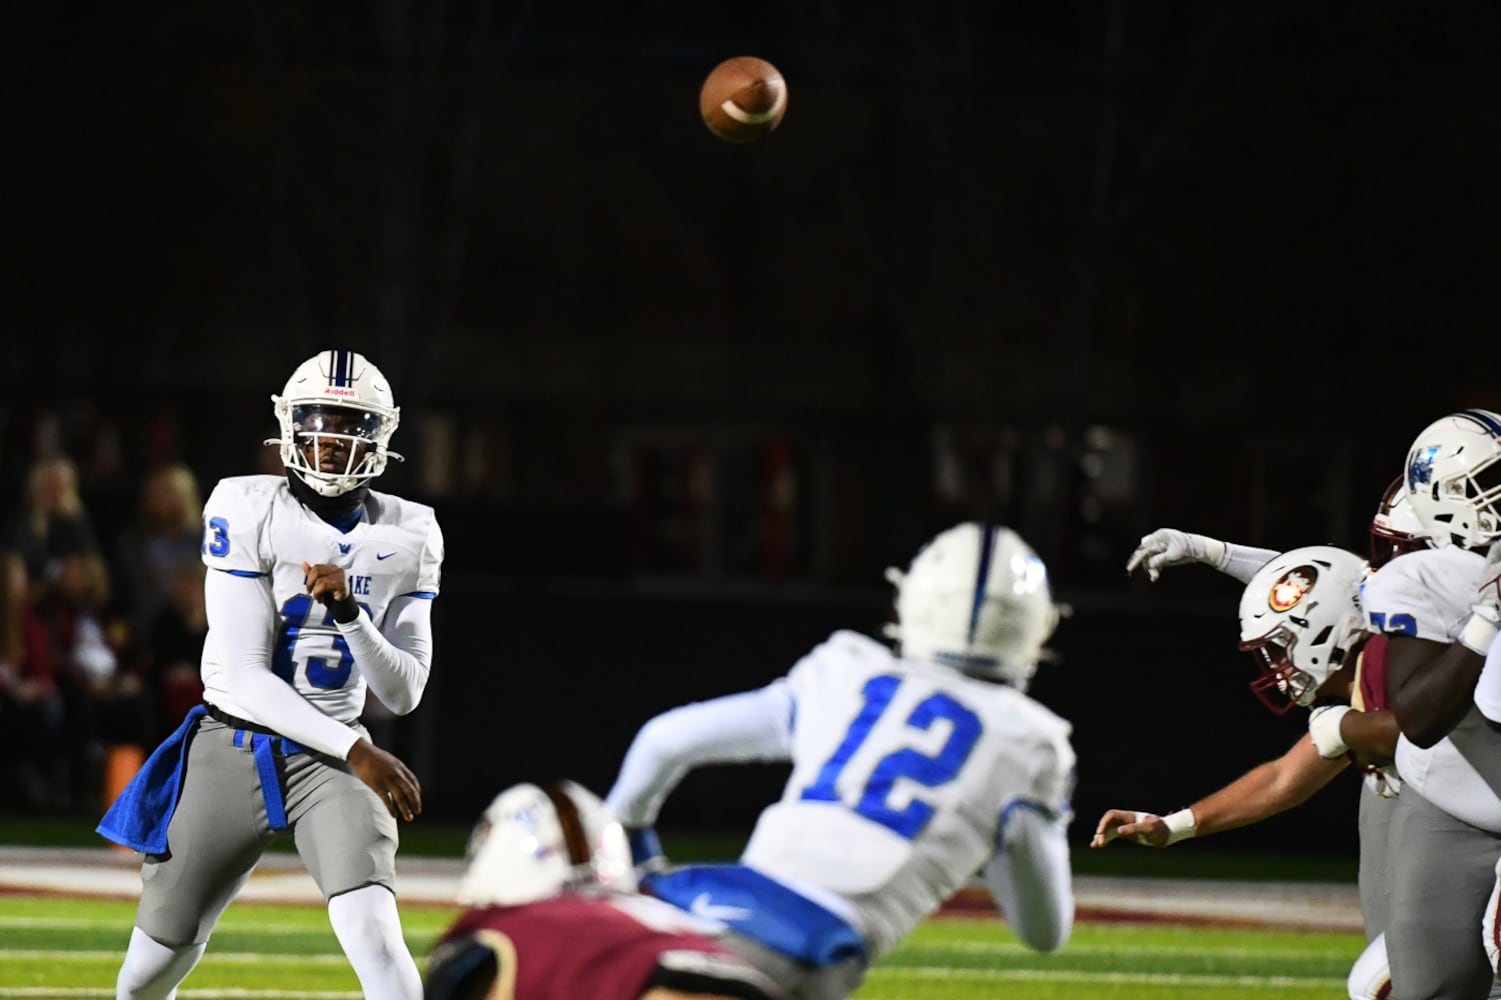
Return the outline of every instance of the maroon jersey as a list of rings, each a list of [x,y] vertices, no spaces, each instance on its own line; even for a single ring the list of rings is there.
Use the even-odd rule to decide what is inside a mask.
[[[636,1000],[652,986],[760,1000],[774,1000],[776,989],[743,960],[701,933],[693,918],[656,900],[640,896],[584,896],[567,894],[523,905],[477,908],[464,912],[435,948],[425,987],[428,1000],[489,995],[488,985],[504,1000]]]
[[[1387,657],[1389,640],[1386,634],[1377,633],[1369,636],[1361,649],[1356,671],[1355,688],[1351,703],[1353,707],[1361,711],[1380,711],[1389,708],[1387,693]]]

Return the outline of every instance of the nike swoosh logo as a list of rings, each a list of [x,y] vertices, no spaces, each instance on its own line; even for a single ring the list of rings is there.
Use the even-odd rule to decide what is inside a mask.
[[[712,903],[711,894],[704,891],[693,899],[689,908],[691,913],[702,918],[725,921],[733,921],[744,920],[751,916],[751,910],[740,907],[725,905],[716,905]]]
[[[387,559],[396,554],[395,552],[388,552],[390,553],[379,554],[378,553],[376,557],[378,561]]]

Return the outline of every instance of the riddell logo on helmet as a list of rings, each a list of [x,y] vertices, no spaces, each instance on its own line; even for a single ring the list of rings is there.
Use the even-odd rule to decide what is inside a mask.
[[[344,397],[354,397],[358,395],[357,391],[349,388],[330,387],[326,387],[323,394]]]
[[[1303,565],[1288,571],[1273,584],[1269,592],[1268,603],[1272,610],[1279,612],[1285,612],[1297,606],[1314,586],[1318,576],[1317,570],[1311,565]]]

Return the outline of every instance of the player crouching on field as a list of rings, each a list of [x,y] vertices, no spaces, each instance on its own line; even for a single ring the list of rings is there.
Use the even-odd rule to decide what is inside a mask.
[[[471,836],[467,869],[459,884],[458,901],[467,908],[434,948],[425,984],[426,1000],[474,1000],[491,997],[525,1000],[773,1000],[783,995],[748,964],[709,938],[723,928],[692,917],[667,904],[636,893],[636,881],[625,832],[596,796],[571,781],[542,786],[520,783],[495,797]]]

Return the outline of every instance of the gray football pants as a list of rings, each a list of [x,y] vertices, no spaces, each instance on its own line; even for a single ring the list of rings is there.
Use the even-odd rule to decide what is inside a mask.
[[[764,975],[776,982],[792,1000],[844,1000],[858,988],[865,976],[865,963],[852,959],[831,966],[815,967],[798,961],[767,947],[756,940],[731,931],[716,938],[720,943],[743,957]]]
[[[1390,914],[1388,879],[1388,844],[1391,822],[1397,799],[1381,797],[1363,783],[1360,795],[1358,827],[1360,842],[1358,881],[1359,895],[1365,934],[1368,941],[1373,940],[1387,929]]]
[[[1468,825],[1432,805],[1410,786],[1404,786],[1392,811],[1388,857],[1389,912],[1386,942],[1392,974],[1394,1000],[1483,1000],[1492,994],[1493,973],[1483,946],[1481,928],[1486,905],[1496,878],[1495,867],[1501,852],[1501,836]]]
[[[168,854],[145,857],[142,870],[143,887],[135,925],[155,940],[170,947],[204,943],[232,898],[237,894],[268,844],[281,833],[290,833],[304,863],[326,899],[367,885],[380,884],[394,891],[394,861],[398,840],[397,824],[375,793],[352,773],[345,762],[312,752],[275,757],[284,790],[287,830],[272,831],[248,734],[243,747],[234,746],[236,730],[206,716],[190,738],[180,797],[168,828]]]

